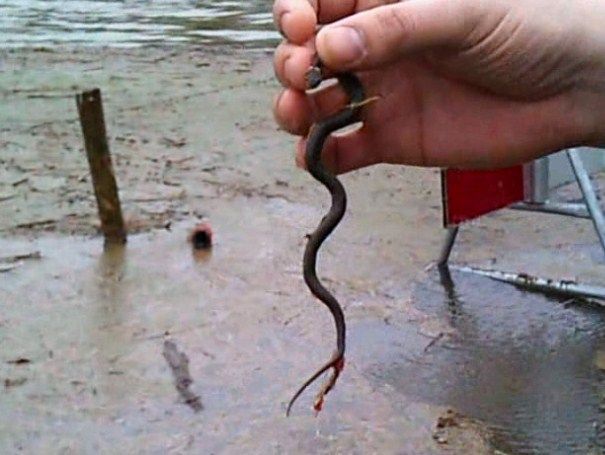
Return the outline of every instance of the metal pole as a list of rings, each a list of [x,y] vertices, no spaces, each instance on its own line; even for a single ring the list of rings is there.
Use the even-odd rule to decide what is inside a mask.
[[[556,214],[579,218],[592,219],[587,209],[585,204],[551,202],[539,203],[530,203],[523,202],[513,204],[508,208],[515,210],[537,212],[552,214]]]
[[[549,293],[554,293],[571,297],[578,297],[599,299],[598,305],[604,306],[605,294],[605,288],[599,286],[582,284],[574,281],[560,281],[532,276],[531,275],[481,269],[463,266],[459,267],[453,266],[452,269],[460,272],[471,273],[490,278],[495,280],[512,284],[529,290]]]
[[[524,200],[526,203],[537,204],[542,204],[547,202],[549,194],[549,163],[548,158],[541,158],[524,165]]]
[[[442,248],[437,265],[441,267],[448,263],[450,255],[452,250],[459,230],[459,226],[448,228],[448,229],[445,241]]]
[[[567,153],[571,166],[581,190],[590,215],[604,252],[605,254],[605,219],[588,173],[585,168],[577,150],[571,148]]]

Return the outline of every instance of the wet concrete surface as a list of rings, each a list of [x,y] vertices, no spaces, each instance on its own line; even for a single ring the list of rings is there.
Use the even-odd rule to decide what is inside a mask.
[[[1,257],[40,251],[41,257],[18,261],[0,276],[0,381],[0,453],[146,453],[494,453],[494,447],[509,453],[599,453],[602,393],[602,313],[598,310],[549,300],[479,278],[453,274],[458,303],[450,301],[435,274],[424,270],[438,254],[441,238],[438,171],[380,166],[343,176],[350,203],[348,215],[320,254],[319,273],[343,304],[350,328],[346,371],[317,419],[310,412],[313,390],[303,396],[287,420],[284,406],[303,379],[328,358],[333,348],[333,327],[328,312],[311,298],[300,276],[304,235],[315,227],[326,209],[327,195],[309,176],[293,167],[293,141],[274,127],[269,104],[276,87],[268,54],[192,49],[100,50],[92,61],[86,51],[3,53],[4,73],[0,74],[2,166],[0,193],[14,194],[0,203]],[[605,271],[591,224],[585,221],[505,210],[463,227],[452,261],[602,285]],[[108,126],[125,213],[133,233],[126,248],[103,251],[75,113],[72,93],[93,83],[105,88]],[[162,351],[167,338],[189,357],[190,391],[199,396],[204,409],[197,414],[181,401]],[[212,224],[215,245],[210,253],[194,255],[186,237],[201,219]],[[452,419],[449,407],[461,415]]]

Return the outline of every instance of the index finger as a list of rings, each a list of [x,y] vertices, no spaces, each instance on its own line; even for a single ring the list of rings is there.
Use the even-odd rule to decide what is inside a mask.
[[[320,24],[327,24],[354,14],[358,12],[384,5],[398,2],[402,0],[311,0],[311,3],[315,5],[314,9]]]
[[[317,16],[314,7],[306,0],[275,0],[273,7],[273,17],[275,25],[284,37],[293,44],[302,44],[312,38],[315,32],[317,21]]]

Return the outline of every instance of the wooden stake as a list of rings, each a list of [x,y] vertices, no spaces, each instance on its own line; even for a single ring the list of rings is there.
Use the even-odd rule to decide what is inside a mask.
[[[118,243],[122,244],[126,242],[126,231],[122,214],[119,196],[106,135],[106,130],[103,111],[101,93],[99,89],[94,89],[75,96],[85,143],[85,147],[92,178],[93,186],[97,202],[102,231],[104,235],[106,243]]]

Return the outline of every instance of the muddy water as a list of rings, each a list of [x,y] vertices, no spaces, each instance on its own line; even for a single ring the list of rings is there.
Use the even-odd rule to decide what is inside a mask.
[[[4,256],[38,248],[43,258],[28,260],[0,281],[3,312],[0,321],[0,377],[17,385],[6,386],[1,397],[0,448],[4,454],[18,450],[39,451],[51,444],[61,453],[112,452],[117,440],[126,452],[167,453],[387,453],[420,454],[442,453],[431,438],[437,411],[446,405],[486,423],[493,431],[492,444],[509,454],[540,454],[599,453],[603,446],[604,362],[605,316],[599,308],[551,300],[481,278],[455,273],[452,287],[443,287],[439,276],[429,275],[414,287],[410,308],[400,301],[400,309],[388,318],[360,317],[356,310],[372,303],[387,306],[394,301],[381,295],[401,291],[396,283],[381,291],[353,289],[333,284],[345,300],[349,319],[349,363],[338,389],[330,395],[324,412],[315,420],[309,411],[311,393],[304,395],[289,420],[283,416],[285,402],[303,377],[326,357],[331,343],[330,322],[321,308],[311,305],[299,277],[298,255],[282,256],[297,242],[284,215],[293,209],[286,204],[264,203],[264,217],[250,218],[260,209],[243,200],[232,202],[233,210],[214,218],[215,228],[221,233],[212,253],[193,254],[186,242],[186,225],[176,226],[174,230],[131,237],[128,247],[103,251],[99,239],[54,237],[0,242]],[[189,357],[193,392],[200,395],[204,410],[195,415],[178,397],[161,352],[163,340],[169,338]],[[486,453],[482,445],[448,443],[453,453]],[[19,357],[31,361],[24,365],[8,364]],[[331,261],[331,273],[346,266]]]
[[[0,2],[0,41],[6,47],[36,46],[57,44],[131,46],[150,44],[188,42],[205,43],[246,43],[256,46],[263,46],[275,43],[279,35],[273,30],[271,15],[271,0],[232,1],[228,0],[162,1],[133,0],[129,1],[111,0],[8,0]]]
[[[310,411],[311,393],[304,396],[289,420],[284,417],[285,404],[302,379],[330,353],[332,345],[331,322],[324,310],[311,302],[300,277],[301,231],[293,228],[309,208],[270,201],[260,203],[243,198],[231,202],[228,210],[216,210],[221,204],[208,203],[217,237],[214,250],[208,255],[193,255],[186,241],[188,224],[131,238],[128,247],[103,253],[99,239],[45,236],[34,241],[14,239],[0,243],[4,255],[34,248],[41,251],[42,259],[31,260],[1,278],[0,295],[3,310],[0,321],[0,377],[13,383],[0,393],[0,453],[39,453],[52,446],[60,453],[115,453],[116,446],[125,453],[441,453],[430,435],[439,409],[370,384],[362,368],[376,352],[390,348],[381,332],[386,323],[351,317],[350,362],[337,393],[331,394],[324,413],[316,420]],[[193,393],[200,395],[204,410],[196,414],[178,399],[171,373],[161,353],[165,333],[189,358]],[[369,292],[337,286],[350,303],[347,314],[382,299]],[[410,326],[402,329],[409,349],[418,352],[427,341]],[[9,362],[26,358],[30,362],[19,366]],[[334,267],[342,271],[349,265]]]
[[[605,446],[605,364],[605,314],[602,308],[575,301],[560,302],[472,275],[457,273],[449,279],[435,275],[417,287],[412,301],[415,307],[449,320],[454,331],[436,342],[415,364],[402,357],[383,358],[374,373],[377,383],[387,383],[403,393],[423,398],[434,403],[446,403],[466,414],[487,422],[494,432],[494,445],[510,454],[540,454],[601,453]]]

